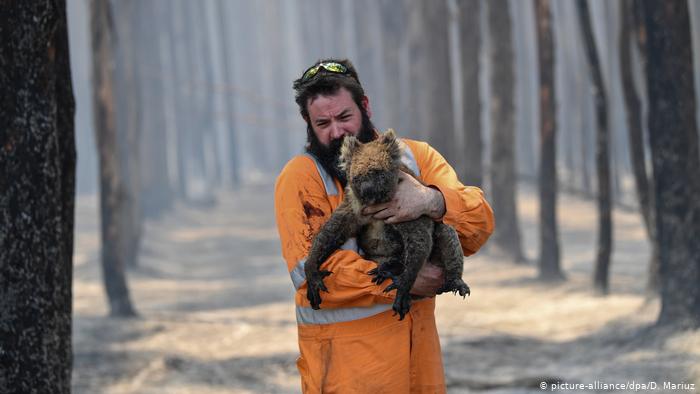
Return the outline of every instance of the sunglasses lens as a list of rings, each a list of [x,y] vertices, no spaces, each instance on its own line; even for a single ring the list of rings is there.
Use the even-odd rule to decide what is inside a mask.
[[[319,65],[312,67],[305,72],[302,78],[302,80],[307,80],[311,78],[316,75],[320,67],[320,65]]]
[[[342,65],[337,63],[325,63],[327,64],[323,64],[324,69],[331,72],[338,73],[342,73],[346,72],[346,68]]]
[[[337,63],[332,62],[330,63],[321,63],[308,69],[303,75],[302,78],[303,81],[309,80],[315,76],[321,68],[322,68],[330,72],[337,73],[346,73],[347,69],[344,65]]]

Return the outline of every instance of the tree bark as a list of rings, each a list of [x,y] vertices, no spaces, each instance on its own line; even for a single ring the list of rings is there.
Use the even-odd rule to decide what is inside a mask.
[[[492,146],[491,170],[493,211],[498,212],[499,224],[496,228],[493,239],[494,245],[515,262],[526,262],[522,249],[516,202],[517,190],[517,179],[515,167],[514,83],[515,85],[513,50],[509,4],[509,0],[492,0],[487,3],[489,31],[492,39],[490,56],[492,68],[491,77],[492,94],[491,98]]]
[[[669,2],[645,1],[643,5],[647,36],[647,84],[649,99],[649,137],[654,174],[656,231],[659,241],[661,296],[661,311],[657,321],[658,325],[671,325],[681,327],[700,327],[700,242],[696,239],[700,231],[700,178],[697,173],[700,166],[696,120],[696,105],[690,31],[690,22],[687,3],[679,1]]]
[[[596,131],[596,160],[598,184],[598,197],[597,201],[599,217],[598,226],[598,249],[593,281],[595,289],[603,294],[607,294],[609,290],[609,275],[610,257],[612,249],[611,183],[610,178],[609,147],[609,141],[607,107],[607,93],[603,81],[595,42],[593,34],[589,10],[587,0],[578,0],[577,4],[580,23],[587,56],[587,60],[592,77],[592,90],[594,97],[597,124]]]
[[[551,21],[550,2],[546,0],[535,0],[535,9],[538,43],[539,77],[540,82],[539,93],[541,118],[540,125],[540,158],[539,181],[540,211],[540,245],[539,278],[546,281],[553,281],[565,279],[560,267],[560,257],[556,208],[557,186],[556,157],[556,119],[554,73],[554,40]]]
[[[458,174],[465,184],[483,187],[483,142],[481,132],[481,106],[479,76],[479,66],[481,46],[480,17],[481,0],[458,0],[460,41],[463,102],[463,123],[465,138],[464,152],[461,166],[457,167]]]
[[[111,7],[108,0],[92,0],[90,4],[93,59],[93,89],[95,132],[100,164],[100,199],[103,278],[112,316],[125,317],[136,315],[131,303],[125,274],[126,252],[123,247],[127,242],[123,239],[129,235],[122,232],[125,227],[123,223],[130,213],[126,201],[127,188],[122,171],[123,166],[117,151],[117,136],[113,81],[114,83],[114,27]]]
[[[652,250],[648,271],[647,290],[652,293],[657,293],[659,285],[658,280],[658,254],[659,244],[654,230],[655,226],[652,205],[653,178],[647,173],[646,164],[647,160],[644,145],[642,111],[641,101],[634,82],[634,74],[631,62],[632,52],[631,40],[635,38],[637,21],[635,16],[636,9],[633,5],[632,0],[624,0],[620,14],[621,22],[621,30],[619,38],[621,79],[626,110],[630,156],[640,213],[644,223],[648,240]]]
[[[75,108],[70,70],[65,1],[52,2],[27,0],[19,2],[3,2],[0,18],[0,138],[0,267],[0,393],[43,392],[70,393],[72,354],[71,346],[72,270],[76,155],[75,150],[74,119]]]

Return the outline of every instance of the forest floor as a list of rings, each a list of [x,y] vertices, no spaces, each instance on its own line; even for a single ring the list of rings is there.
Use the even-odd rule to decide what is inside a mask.
[[[218,205],[207,208],[180,206],[163,218],[146,224],[140,266],[129,271],[130,294],[141,317],[127,320],[108,318],[99,262],[98,205],[95,196],[79,196],[76,209],[73,346],[74,350],[73,393],[296,393],[301,390],[295,361],[298,354],[292,285],[281,256],[274,219],[272,187],[259,187],[218,195]],[[560,196],[558,208],[563,269],[568,280],[555,284],[538,283],[534,258],[537,253],[537,201],[534,189],[526,186],[520,188],[519,205],[524,243],[530,264],[514,266],[487,249],[465,261],[465,275],[473,294],[465,300],[448,294],[438,297],[436,314],[442,343],[448,392],[537,393],[542,381],[596,385],[592,388],[567,392],[700,392],[700,331],[675,333],[649,328],[658,315],[659,302],[644,295],[649,252],[642,224],[636,212],[614,211],[614,243],[609,296],[595,295],[590,282],[595,253],[597,213],[593,202],[566,195]],[[656,390],[612,389],[604,384],[656,384]],[[664,383],[695,384],[695,390],[681,389],[664,388]]]

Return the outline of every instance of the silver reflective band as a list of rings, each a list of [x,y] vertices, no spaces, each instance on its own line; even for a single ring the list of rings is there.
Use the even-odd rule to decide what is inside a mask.
[[[391,309],[392,304],[379,304],[368,307],[359,307],[332,309],[323,309],[315,310],[310,307],[296,307],[296,312],[297,324],[328,324],[344,322],[367,318]]]
[[[305,267],[306,259],[301,259],[290,273],[291,279],[294,285],[295,289],[299,289],[303,284],[306,279],[305,274]],[[351,250],[360,253],[357,243],[356,238],[349,238],[341,247],[341,249],[346,250]]]
[[[317,170],[321,177],[324,184],[325,189],[328,196],[338,195],[338,190],[332,178],[318,161],[314,155],[307,153],[306,156],[312,159],[316,166]]]
[[[420,177],[420,171],[412,151],[409,146],[405,143],[399,139],[400,145],[402,152],[401,161],[418,177]]]

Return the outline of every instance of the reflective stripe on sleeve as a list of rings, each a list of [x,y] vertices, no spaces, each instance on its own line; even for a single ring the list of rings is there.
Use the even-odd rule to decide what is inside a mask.
[[[305,267],[306,259],[304,258],[298,262],[296,266],[290,272],[290,276],[296,290],[298,290],[303,284],[306,279],[305,272]],[[350,238],[342,245],[340,249],[345,250],[350,250],[360,252],[359,248],[357,244],[356,238]]]
[[[297,324],[330,324],[351,321],[366,318],[383,312],[391,309],[393,304],[378,304],[368,307],[359,307],[315,310],[310,307],[304,307],[296,306],[296,312]]]

